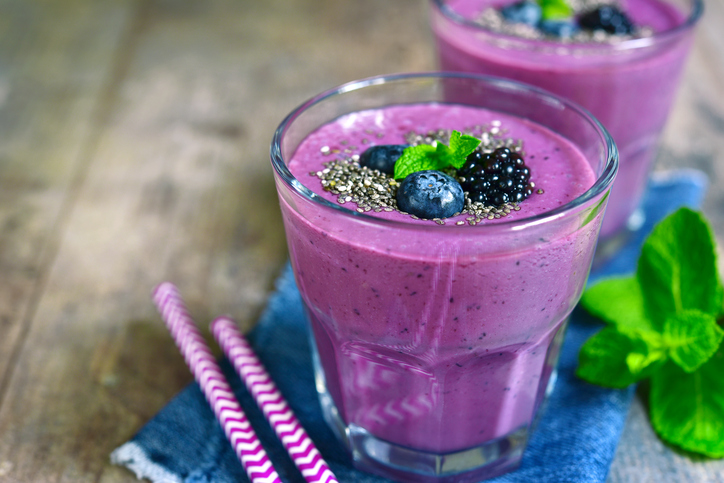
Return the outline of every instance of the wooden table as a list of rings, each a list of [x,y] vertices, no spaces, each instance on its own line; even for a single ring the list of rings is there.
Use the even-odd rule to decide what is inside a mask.
[[[149,299],[150,289],[161,280],[176,281],[198,321],[208,322],[215,314],[232,313],[247,329],[254,322],[287,255],[268,158],[268,146],[274,128],[287,112],[314,93],[347,81],[381,73],[428,70],[435,66],[424,0],[265,0],[68,0],[64,1],[1,0],[0,13],[0,482],[134,482],[132,473],[109,464],[109,453],[130,437],[192,379]],[[724,1],[710,0],[664,139],[658,168],[688,166],[704,170],[713,180],[704,209],[714,224],[720,243],[724,238],[724,34]],[[663,446],[652,433],[639,403],[633,406],[609,481],[723,481],[724,462],[695,462]]]

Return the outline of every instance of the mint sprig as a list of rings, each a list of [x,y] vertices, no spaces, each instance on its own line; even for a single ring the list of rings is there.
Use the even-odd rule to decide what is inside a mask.
[[[449,146],[439,141],[434,145],[422,144],[406,148],[400,158],[396,161],[394,169],[394,179],[402,179],[414,172],[425,170],[442,170],[449,167],[460,169],[464,164],[466,159],[477,147],[481,141],[473,136],[464,135],[454,129],[450,135]]]
[[[718,458],[724,458],[724,347],[724,331],[718,321],[724,314],[724,289],[717,271],[715,242],[711,229],[702,215],[684,207],[657,225],[644,244],[634,276],[602,281],[584,293],[580,303],[590,312],[609,324],[588,340],[580,350],[577,375],[592,383],[608,387],[620,388],[645,379],[650,379],[651,389],[649,398],[652,426],[663,440],[687,450]]]
[[[542,18],[545,20],[559,20],[568,18],[572,16],[573,10],[566,0],[538,0],[538,3],[541,8],[542,14]]]
[[[684,373],[674,364],[667,364],[651,378],[650,405],[650,415],[653,427],[662,439],[677,445],[686,450],[716,458],[724,457],[724,443],[721,438],[724,433],[724,363],[724,348],[720,347],[719,351],[694,373]]]

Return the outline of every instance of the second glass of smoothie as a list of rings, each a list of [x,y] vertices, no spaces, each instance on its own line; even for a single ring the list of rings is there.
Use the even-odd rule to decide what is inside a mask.
[[[555,366],[567,319],[586,283],[617,162],[617,151],[607,131],[585,111],[555,96],[518,83],[468,74],[409,74],[361,80],[321,94],[296,109],[281,124],[273,139],[271,154],[293,271],[311,324],[317,386],[325,418],[349,451],[357,467],[400,481],[419,482],[475,482],[514,469],[519,464],[532,423],[555,379]],[[511,142],[524,158],[536,189],[526,200],[485,214],[465,212],[444,219],[426,220],[398,211],[393,205],[374,202],[379,177],[365,175],[353,182],[341,175],[322,185],[330,171],[355,164],[368,146],[409,143],[411,134],[441,133],[452,130],[476,133],[488,142]],[[366,205],[352,202],[357,189],[374,193]]]
[[[656,152],[659,138],[670,110],[693,35],[693,28],[702,14],[701,0],[621,0],[621,7],[635,23],[653,31],[651,36],[613,42],[583,43],[521,38],[488,30],[475,21],[485,9],[514,3],[519,0],[432,0],[430,18],[438,49],[440,70],[470,72],[498,76],[531,84],[571,100],[587,108],[611,132],[620,152],[620,172],[614,185],[601,233],[601,239],[611,239],[628,227],[635,228],[642,218],[636,210],[642,196]]]

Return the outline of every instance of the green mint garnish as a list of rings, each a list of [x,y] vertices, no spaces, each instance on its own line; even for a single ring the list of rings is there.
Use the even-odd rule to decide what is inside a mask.
[[[542,12],[542,18],[545,20],[556,20],[565,19],[571,17],[574,12],[566,0],[538,0],[538,4],[540,5]]]
[[[643,292],[644,307],[649,318],[661,326],[670,314],[679,313],[686,309],[696,309],[715,316],[720,316],[724,299],[722,285],[717,271],[716,256],[716,244],[710,228],[702,216],[690,210],[682,209],[656,227],[643,246],[637,269],[636,276],[641,286],[645,288]]]
[[[644,370],[652,364],[648,347],[645,341],[641,338],[632,337],[630,333],[622,332],[613,327],[606,327],[588,340],[582,348],[579,354],[579,364],[577,375],[591,383],[607,387],[622,388],[636,382],[649,372]]]
[[[720,347],[719,351],[694,373],[683,373],[676,364],[669,363],[651,377],[650,410],[652,425],[661,438],[679,446],[686,450],[717,458],[724,458],[724,443],[722,439],[724,432],[724,354],[724,348]]]
[[[602,281],[584,293],[580,303],[590,312],[609,324],[585,343],[579,354],[578,376],[594,384],[619,388],[646,379],[650,380],[650,413],[653,427],[662,439],[683,449],[719,458],[724,457],[724,379],[724,331],[718,321],[724,314],[724,289],[717,271],[715,242],[711,229],[702,215],[684,207],[657,225],[644,244],[634,276]]]
[[[468,155],[472,153],[481,141],[472,136],[462,134],[458,131],[453,130],[450,136],[449,147],[438,141],[435,146],[423,144],[406,148],[401,156],[396,162],[394,168],[394,179],[402,179],[414,172],[425,170],[440,170],[450,167],[458,169],[462,167]]]

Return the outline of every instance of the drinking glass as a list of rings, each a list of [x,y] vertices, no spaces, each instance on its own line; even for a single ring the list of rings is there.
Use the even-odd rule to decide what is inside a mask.
[[[463,73],[424,73],[383,76],[350,83],[313,97],[288,115],[273,135],[271,157],[293,270],[310,323],[317,391],[325,419],[349,451],[356,467],[400,481],[418,482],[475,481],[509,471],[518,465],[536,414],[553,385],[556,363],[568,316],[580,298],[588,276],[608,196],[617,168],[617,151],[609,134],[589,113],[566,100],[516,82]],[[553,210],[525,218],[473,226],[422,224],[381,218],[328,200],[302,184],[287,167],[301,142],[320,127],[350,113],[393,106],[431,103],[480,107],[541,125],[575,145],[596,177],[592,186],[572,201]]]
[[[498,0],[431,0],[430,21],[436,43],[440,70],[469,72],[502,77],[534,85],[585,107],[610,131],[620,152],[619,174],[613,186],[601,232],[601,239],[607,241],[609,251],[625,239],[627,232],[638,228],[643,220],[642,211],[638,209],[656,153],[660,135],[665,125],[692,40],[694,28],[702,14],[702,0],[627,0],[623,2],[636,24],[652,26],[657,30],[652,36],[609,43],[566,43],[520,38],[490,31],[472,20],[484,7],[504,3]]]

